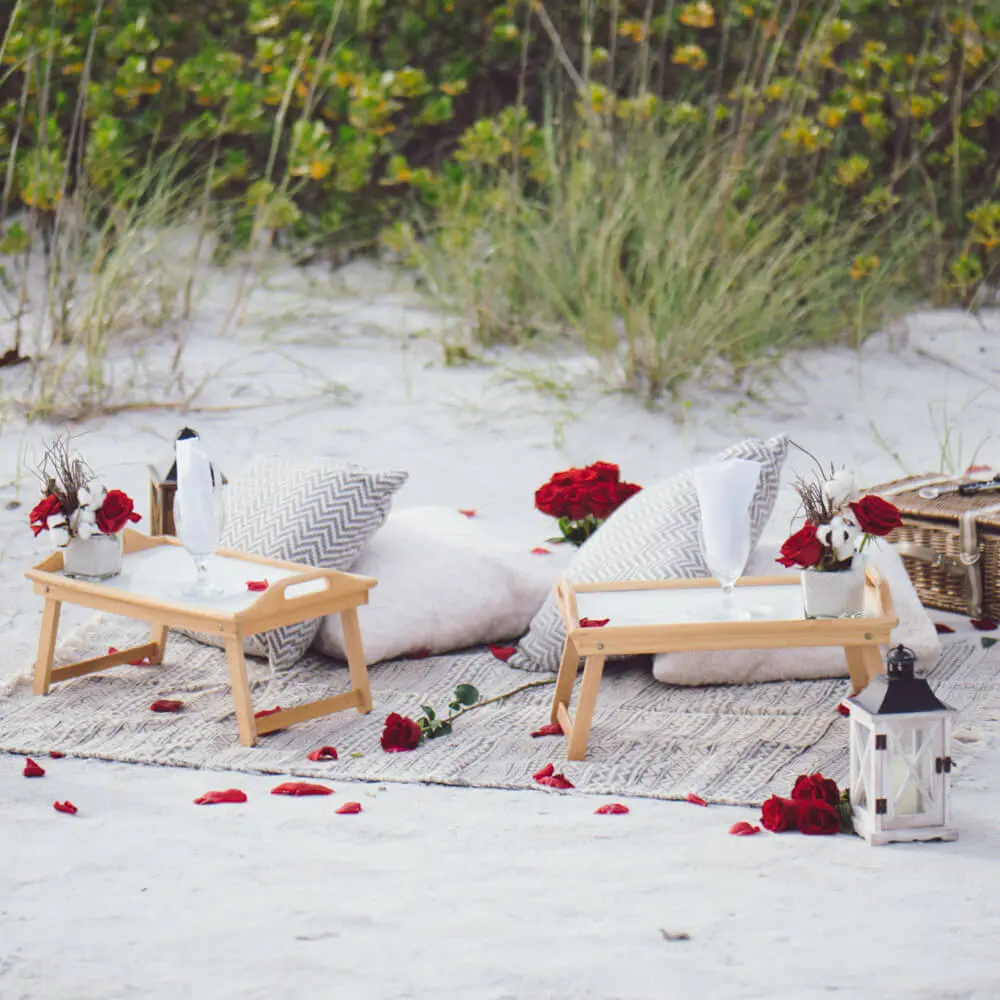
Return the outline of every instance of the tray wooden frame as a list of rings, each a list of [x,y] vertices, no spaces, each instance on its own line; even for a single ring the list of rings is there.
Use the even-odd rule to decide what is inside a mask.
[[[659,589],[696,589],[719,588],[719,583],[712,578],[601,583],[575,583],[562,579],[556,584],[555,595],[567,632],[551,707],[551,721],[560,725],[567,739],[567,759],[584,760],[605,659],[609,656],[647,654],[687,650],[727,650],[761,648],[840,646],[844,649],[854,694],[860,692],[883,667],[879,645],[891,643],[891,631],[898,623],[889,584],[874,567],[867,567],[865,606],[870,613],[862,618],[742,621],[590,627],[580,628],[576,597],[577,593]],[[742,578],[736,586],[800,586],[799,575],[783,575]],[[581,658],[585,661],[575,720],[568,710]]]
[[[246,746],[255,746],[259,736],[286,726],[353,707],[362,715],[371,711],[372,698],[356,608],[368,602],[368,594],[377,579],[220,549],[216,553],[255,566],[270,566],[293,571],[294,575],[276,581],[242,611],[230,612],[165,601],[123,591],[103,583],[73,579],[61,575],[63,555],[58,550],[24,574],[34,583],[34,592],[45,599],[34,677],[34,694],[47,695],[53,683],[100,671],[147,657],[152,665],[162,662],[170,626],[218,634],[223,638],[230,676],[240,742]],[[351,687],[346,692],[255,718],[243,650],[243,639],[249,635],[339,612],[342,621]],[[60,667],[53,666],[62,603],[69,603],[150,623],[152,630],[149,643]],[[124,555],[162,546],[181,544],[176,538],[145,535],[126,528],[123,540]],[[324,588],[285,598],[286,589],[314,580],[325,580]]]

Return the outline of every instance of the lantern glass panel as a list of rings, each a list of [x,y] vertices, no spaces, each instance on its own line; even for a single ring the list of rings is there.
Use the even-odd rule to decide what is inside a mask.
[[[937,791],[938,779],[935,770],[935,761],[940,751],[942,736],[940,721],[928,726],[914,726],[897,729],[889,733],[889,774],[893,815],[899,818],[922,816],[936,812],[939,804]]]
[[[855,716],[851,718],[851,738],[853,742],[851,749],[851,760],[856,772],[851,777],[851,786],[850,795],[852,805],[863,809],[869,808],[869,791],[868,787],[872,773],[873,736],[870,728],[859,721]]]

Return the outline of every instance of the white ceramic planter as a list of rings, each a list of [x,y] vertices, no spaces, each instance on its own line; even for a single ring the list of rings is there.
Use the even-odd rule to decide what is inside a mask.
[[[66,576],[87,580],[103,580],[115,576],[121,571],[122,559],[122,540],[120,535],[97,534],[87,539],[76,537],[71,538],[67,546],[63,549],[63,569]]]
[[[865,569],[863,558],[855,555],[851,569],[837,572],[806,570],[802,572],[801,577],[805,613],[807,618],[839,618],[860,613],[864,607]]]

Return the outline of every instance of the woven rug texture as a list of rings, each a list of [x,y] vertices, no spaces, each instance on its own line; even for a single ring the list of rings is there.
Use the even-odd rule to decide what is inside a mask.
[[[714,803],[757,805],[772,793],[787,794],[796,775],[819,771],[843,784],[848,779],[848,723],[834,708],[849,691],[845,679],[692,688],[663,685],[652,679],[648,658],[609,664],[601,686],[586,762],[566,762],[564,738],[529,736],[548,720],[552,686],[535,687],[462,716],[451,735],[423,742],[414,752],[386,754],[379,745],[384,718],[392,711],[416,718],[424,704],[444,715],[456,684],[472,683],[486,699],[540,678],[508,667],[485,650],[383,663],[370,668],[374,710],[364,717],[351,709],[264,736],[253,749],[239,744],[224,652],[171,632],[163,666],[125,666],[54,685],[48,697],[34,697],[26,674],[0,686],[0,751],[37,755],[56,749],[68,755],[125,762],[378,782],[417,782],[504,789],[538,788],[531,775],[550,760],[584,793],[683,800],[691,791]],[[951,638],[928,678],[940,698],[960,711],[954,751],[960,781],[1000,720],[1000,645],[987,649],[978,637]],[[311,654],[294,667],[273,676],[264,660],[247,658],[256,709],[289,707],[348,689],[346,666]],[[148,641],[146,625],[101,615],[78,629],[58,647],[57,663],[71,662]],[[172,715],[150,712],[150,703],[163,698],[183,700],[184,709]],[[307,753],[326,744],[338,748],[338,761],[310,762]]]

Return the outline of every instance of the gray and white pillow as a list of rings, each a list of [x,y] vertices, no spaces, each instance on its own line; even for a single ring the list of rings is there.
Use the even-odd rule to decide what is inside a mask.
[[[326,569],[349,570],[363,546],[385,521],[391,507],[393,495],[404,485],[409,475],[403,471],[374,472],[330,459],[306,460],[264,455],[253,460],[228,487],[227,516],[220,547]],[[265,632],[246,645],[248,650],[265,652],[274,670],[294,665],[310,646],[321,623],[321,618]]]
[[[699,534],[699,507],[692,469],[688,469],[642,490],[624,503],[576,553],[563,575],[576,582],[613,582],[634,579],[694,578],[709,575],[701,553]],[[788,438],[783,435],[766,441],[751,438],[727,449],[711,460],[746,459],[759,462],[762,471],[750,509],[752,542],[755,546],[772,512],[778,494],[781,472],[788,448]],[[519,642],[517,651],[508,662],[510,666],[533,671],[557,671],[565,639],[565,629],[555,598],[550,594],[532,621],[527,634]]]

